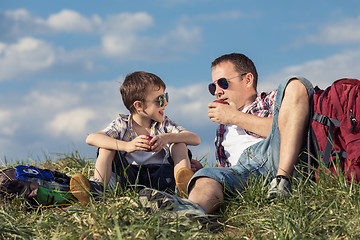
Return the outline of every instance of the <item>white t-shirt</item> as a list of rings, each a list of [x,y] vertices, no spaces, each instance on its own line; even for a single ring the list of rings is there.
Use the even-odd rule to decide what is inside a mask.
[[[157,152],[135,151],[130,153],[126,153],[126,155],[125,156],[129,164],[136,165],[158,164],[162,164],[165,156],[165,152],[166,151],[162,150],[158,152]]]
[[[264,139],[262,138],[258,138],[247,134],[244,129],[238,126],[234,125],[225,125],[225,129],[224,138],[222,145],[224,148],[225,153],[228,159],[232,166],[236,165],[238,161],[240,156],[246,148]],[[247,108],[243,108],[242,112],[246,112]]]
[[[132,122],[132,116],[128,115],[120,114],[119,117],[112,121],[103,131],[104,133],[113,138],[128,142],[132,140],[138,136],[135,131]],[[163,150],[156,152],[135,151],[131,153],[124,153],[127,160],[129,164],[139,165],[156,164],[162,164],[165,156],[169,151],[170,144],[169,144],[163,148]],[[167,133],[178,133],[184,130],[184,129],[166,116],[164,116],[162,123],[153,121],[151,125],[151,131],[150,135],[153,136],[162,134]]]

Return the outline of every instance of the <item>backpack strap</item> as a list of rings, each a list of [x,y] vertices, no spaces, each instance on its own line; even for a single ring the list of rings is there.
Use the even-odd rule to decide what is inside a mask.
[[[332,146],[332,142],[334,138],[334,127],[340,127],[340,121],[335,119],[328,118],[328,117],[322,114],[314,113],[313,118],[313,119],[323,125],[325,125],[329,127],[328,130],[328,135],[326,145],[324,150],[322,153],[323,161],[326,167],[327,166],[328,168],[331,152]]]
[[[330,118],[322,114],[322,111],[323,99],[325,95],[329,90],[330,86],[321,94],[320,101],[320,114],[315,112],[313,116],[313,120],[314,120],[320,123],[320,124],[328,126],[328,135],[326,145],[324,150],[321,154],[323,158],[323,162],[328,168],[330,157],[334,155],[331,153],[333,138],[334,140],[334,127],[340,127],[340,121],[335,119]],[[345,155],[346,157],[346,152],[342,153],[338,152],[339,156]]]

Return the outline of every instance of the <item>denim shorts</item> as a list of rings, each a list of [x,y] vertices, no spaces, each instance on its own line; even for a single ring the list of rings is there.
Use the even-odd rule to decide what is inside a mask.
[[[200,169],[191,179],[188,186],[189,192],[198,177],[207,177],[216,180],[224,186],[224,189],[230,193],[235,193],[244,189],[251,178],[261,178],[267,182],[269,182],[277,173],[279,163],[280,145],[280,134],[278,126],[278,115],[283,97],[284,91],[289,81],[296,78],[302,81],[308,92],[310,103],[312,99],[314,90],[312,84],[306,79],[302,77],[294,76],[285,80],[279,85],[275,103],[272,128],[267,138],[245,149],[241,155],[236,165],[229,167],[212,167]]]

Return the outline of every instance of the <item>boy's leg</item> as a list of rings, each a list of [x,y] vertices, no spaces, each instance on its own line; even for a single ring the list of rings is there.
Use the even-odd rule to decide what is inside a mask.
[[[174,175],[175,181],[179,191],[180,195],[184,197],[187,195],[187,186],[189,181],[194,174],[191,169],[191,165],[188,152],[188,149],[185,143],[176,143],[171,145],[170,150],[170,155],[174,163]]]
[[[87,178],[81,174],[74,174],[70,180],[70,190],[73,196],[78,199],[79,202],[84,206],[86,206],[90,201],[90,184]]]
[[[112,165],[116,152],[117,151],[100,148],[99,149],[98,156],[97,160],[95,164],[94,178],[98,180],[100,182],[107,186],[110,180],[112,171]]]
[[[95,180],[102,184],[107,185],[111,178],[112,164],[115,155],[115,151],[99,148],[98,156],[97,160],[95,164],[95,169],[94,176]],[[81,174],[76,174],[71,177],[70,183],[70,188],[71,192],[79,201],[82,205],[86,206],[90,202],[90,198],[91,186],[89,181],[86,177]],[[99,194],[98,189],[92,189],[96,190],[95,194]],[[93,187],[97,184],[93,184]]]

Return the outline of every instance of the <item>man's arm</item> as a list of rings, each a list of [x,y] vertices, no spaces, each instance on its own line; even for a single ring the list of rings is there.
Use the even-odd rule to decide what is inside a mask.
[[[226,125],[236,125],[246,130],[254,133],[260,136],[265,137],[269,134],[272,126],[273,118],[271,117],[261,117],[250,114],[247,114],[240,111],[234,105],[230,103],[230,105],[225,105],[220,103],[216,103],[212,102],[213,103],[209,103],[208,117],[212,120],[211,121]]]

